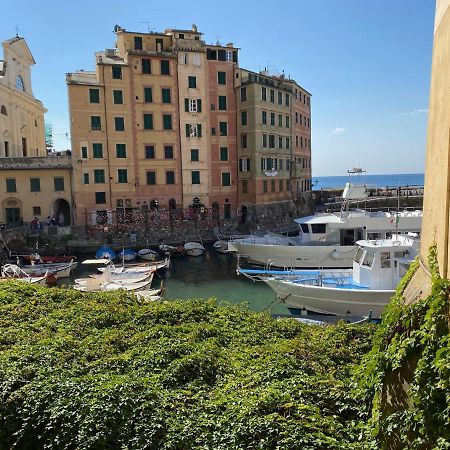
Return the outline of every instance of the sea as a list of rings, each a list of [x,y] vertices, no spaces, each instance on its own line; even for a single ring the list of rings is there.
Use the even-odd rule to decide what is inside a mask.
[[[361,184],[365,185],[369,188],[390,188],[412,186],[424,186],[424,173],[414,173],[412,174],[381,174],[377,175],[361,174],[356,174],[351,176],[351,181],[357,184]],[[339,189],[343,189],[346,183],[350,180],[350,176],[325,176],[321,177],[312,177],[313,190]]]

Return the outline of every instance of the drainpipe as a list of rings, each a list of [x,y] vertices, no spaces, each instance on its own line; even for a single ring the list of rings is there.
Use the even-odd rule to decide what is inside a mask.
[[[106,65],[102,64],[103,90],[104,109],[105,121],[106,144],[107,163],[108,171],[108,176],[109,196],[109,200],[111,212],[112,213],[113,206],[112,205],[112,190],[111,185],[110,162],[109,145],[108,130],[107,113],[106,102],[106,93],[105,78],[104,71]]]

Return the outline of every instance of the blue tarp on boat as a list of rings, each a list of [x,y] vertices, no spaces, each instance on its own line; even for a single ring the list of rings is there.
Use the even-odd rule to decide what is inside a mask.
[[[98,260],[103,258],[112,260],[116,258],[117,254],[116,253],[111,247],[105,246],[101,246],[97,251],[95,255],[95,256]]]

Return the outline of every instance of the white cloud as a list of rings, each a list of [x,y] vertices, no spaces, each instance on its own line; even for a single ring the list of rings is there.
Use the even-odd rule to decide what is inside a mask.
[[[345,130],[344,128],[340,127],[335,127],[329,134],[330,136],[340,134],[344,132]]]
[[[393,114],[393,117],[397,118],[411,116],[418,116],[424,114],[428,114],[429,110],[424,108],[420,109],[415,109],[411,111],[407,112],[397,113],[398,114]]]

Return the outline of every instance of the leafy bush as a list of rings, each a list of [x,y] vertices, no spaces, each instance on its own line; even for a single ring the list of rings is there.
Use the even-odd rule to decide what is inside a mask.
[[[368,448],[365,421],[368,417],[368,403],[354,396],[350,390],[352,371],[364,353],[369,351],[373,326],[338,325],[321,327],[304,325],[290,319],[274,320],[268,315],[250,312],[235,306],[219,306],[213,301],[183,301],[140,304],[134,296],[125,293],[85,294],[73,290],[36,287],[14,282],[0,283],[0,448],[129,449],[337,449]]]

